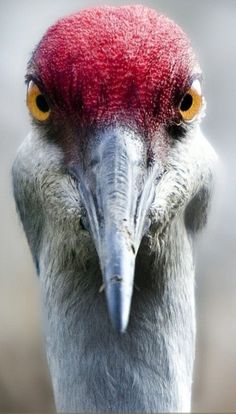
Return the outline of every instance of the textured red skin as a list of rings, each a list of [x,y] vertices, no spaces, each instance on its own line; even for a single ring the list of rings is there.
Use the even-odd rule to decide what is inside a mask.
[[[82,124],[89,124],[119,121],[127,123],[134,123],[149,132],[153,131],[159,126],[178,119],[178,103],[189,85],[196,63],[188,38],[176,24],[164,16],[151,9],[141,6],[126,6],[117,8],[111,7],[105,7],[83,10],[78,13],[60,20],[54,25],[50,27],[42,39],[33,55],[30,65],[30,71],[39,78],[43,89],[54,107],[54,111],[71,114],[79,118]]]

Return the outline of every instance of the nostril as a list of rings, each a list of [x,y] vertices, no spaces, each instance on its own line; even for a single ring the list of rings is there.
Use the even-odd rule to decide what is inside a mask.
[[[80,219],[80,224],[81,230],[89,232],[89,225],[88,220],[86,216],[81,216]]]
[[[118,275],[114,275],[110,280],[110,282],[118,283],[122,283],[123,282],[123,278],[122,277]]]
[[[86,230],[86,229],[83,222],[82,218],[80,216],[80,226],[82,230]]]
[[[81,206],[81,210],[80,223],[81,230],[86,231],[90,232],[89,231],[90,229],[89,222],[86,210],[85,209],[83,206]]]

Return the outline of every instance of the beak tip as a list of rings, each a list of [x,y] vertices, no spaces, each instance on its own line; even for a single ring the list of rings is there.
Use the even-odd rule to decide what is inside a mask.
[[[125,333],[127,328],[128,322],[124,324],[119,320],[115,319],[115,320],[111,318],[112,320],[112,325],[115,331],[116,331],[120,334],[124,334]]]
[[[110,316],[112,321],[112,325],[115,330],[119,333],[121,334],[125,333],[126,330],[128,325],[129,317],[124,320],[125,319],[121,317],[119,317],[123,315],[115,315],[115,318],[114,316]]]
[[[131,301],[132,291],[130,292],[127,291],[127,286],[124,287],[122,283],[113,283],[107,287],[106,292],[108,307],[109,313],[113,328],[118,332],[122,334],[126,331],[128,325],[130,312]]]

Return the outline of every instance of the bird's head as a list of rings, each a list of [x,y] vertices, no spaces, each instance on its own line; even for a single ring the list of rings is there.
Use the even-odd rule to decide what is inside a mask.
[[[132,293],[136,254],[143,236],[150,225],[150,211],[158,182],[166,170],[168,156],[177,140],[184,139],[197,120],[202,107],[201,84],[201,74],[187,37],[179,27],[170,20],[154,11],[141,6],[119,7],[104,7],[86,10],[60,20],[48,30],[35,50],[29,63],[26,79],[28,87],[27,104],[41,139],[59,148],[62,154],[61,165],[63,173],[71,175],[77,187],[82,224],[92,237],[98,254],[105,287],[109,311],[113,324],[119,331],[124,331],[128,322]]]

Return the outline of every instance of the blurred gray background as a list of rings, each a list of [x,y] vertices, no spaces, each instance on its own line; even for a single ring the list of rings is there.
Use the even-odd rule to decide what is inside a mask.
[[[198,328],[197,351],[195,369],[193,402],[193,411],[216,412],[236,411],[236,279],[235,275],[236,261],[236,226],[235,222],[236,180],[235,156],[236,146],[235,124],[236,108],[236,0],[164,0],[148,1],[143,0],[143,4],[153,7],[167,15],[180,24],[189,35],[200,60],[204,75],[204,91],[207,101],[207,116],[203,121],[202,127],[206,135],[220,156],[218,180],[207,230],[199,237],[197,256],[196,290]],[[121,1],[79,0],[36,1],[24,0],[0,0],[0,146],[0,202],[1,211],[0,218],[0,401],[0,412],[44,412],[55,411],[53,401],[43,344],[40,310],[39,287],[26,241],[16,214],[12,194],[10,169],[18,147],[30,129],[25,100],[25,92],[24,77],[26,65],[33,48],[49,25],[61,16],[77,11],[83,7],[104,4],[117,5],[126,3]]]

